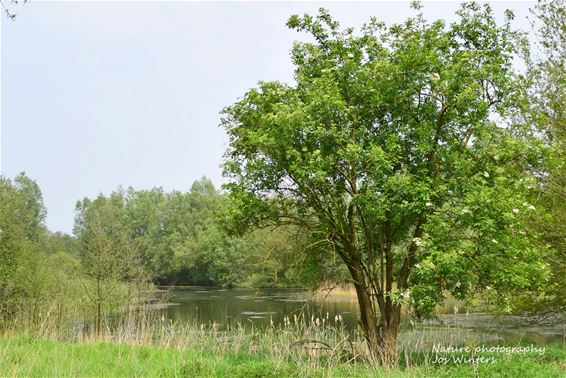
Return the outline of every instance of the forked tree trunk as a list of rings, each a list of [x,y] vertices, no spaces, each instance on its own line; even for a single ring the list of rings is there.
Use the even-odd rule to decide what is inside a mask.
[[[396,344],[399,331],[400,319],[400,306],[392,303],[389,299],[385,301],[383,306],[376,308],[377,304],[372,299],[370,295],[370,286],[361,270],[358,270],[354,267],[349,267],[350,272],[354,281],[360,312],[360,323],[364,337],[367,343],[372,362],[388,366],[396,365],[398,360],[397,355],[397,348]]]

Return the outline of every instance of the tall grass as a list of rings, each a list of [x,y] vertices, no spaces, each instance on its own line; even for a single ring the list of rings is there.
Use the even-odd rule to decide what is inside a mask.
[[[194,356],[234,356],[249,356],[256,361],[268,361],[276,371],[280,367],[295,366],[304,376],[380,376],[384,374],[403,376],[441,376],[449,371],[468,376],[474,376],[479,368],[471,364],[460,366],[439,366],[434,364],[435,355],[432,351],[432,345],[475,345],[480,341],[472,330],[456,325],[452,327],[414,324],[405,326],[399,338],[399,368],[386,371],[369,364],[367,347],[359,332],[347,329],[339,316],[332,317],[328,314],[316,316],[302,314],[286,315],[280,323],[272,322],[268,327],[255,327],[251,324],[231,323],[224,324],[199,322],[195,320],[182,321],[168,319],[161,309],[166,297],[151,305],[137,297],[118,307],[108,302],[102,328],[98,333],[92,325],[92,315],[82,305],[70,306],[62,313],[55,302],[32,312],[37,316],[20,316],[4,322],[0,330],[2,338],[9,340],[27,335],[39,340],[54,340],[75,345],[91,345],[103,343],[134,348],[157,348],[190,353]],[[12,364],[10,375],[26,375],[26,368]],[[3,359],[7,362],[10,352],[0,349],[0,367]],[[185,358],[172,352],[167,358]],[[33,363],[35,357],[31,355],[25,364]],[[506,364],[517,363],[509,359]]]

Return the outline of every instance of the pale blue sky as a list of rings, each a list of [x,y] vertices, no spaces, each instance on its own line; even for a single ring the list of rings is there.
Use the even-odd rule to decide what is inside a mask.
[[[359,26],[373,16],[388,22],[402,21],[411,11],[408,2],[232,2],[226,3],[170,2],[33,2],[14,8],[18,15],[14,23],[2,16],[1,37],[1,166],[3,174],[11,178],[23,170],[40,185],[48,211],[47,224],[51,230],[71,232],[73,223],[75,201],[86,196],[93,197],[101,192],[107,194],[120,185],[144,190],[159,185],[168,190],[187,190],[193,181],[206,174],[217,186],[223,182],[220,166],[227,139],[219,125],[219,110],[233,102],[261,80],[292,81],[292,68],[289,59],[289,51],[293,40],[305,38],[283,26],[292,13],[315,13],[320,6],[327,8],[345,26]],[[426,2],[423,13],[430,19],[452,19],[458,4],[451,2]],[[516,24],[528,29],[525,19],[532,2],[496,2],[492,7],[501,18],[505,8],[512,8],[517,15]]]

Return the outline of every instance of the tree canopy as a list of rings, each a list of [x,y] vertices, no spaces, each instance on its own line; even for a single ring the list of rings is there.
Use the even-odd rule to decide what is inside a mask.
[[[443,21],[427,22],[420,13],[403,23],[388,26],[373,19],[356,33],[352,28],[343,30],[324,8],[315,16],[291,16],[288,27],[311,34],[315,42],[295,42],[291,55],[295,68],[295,83],[263,82],[224,110],[222,122],[230,138],[224,167],[234,205],[231,214],[239,222],[258,226],[294,224],[309,230],[346,264],[357,292],[363,332],[375,357],[383,362],[395,361],[395,340],[398,332],[401,305],[408,305],[418,316],[427,314],[450,293],[458,298],[469,298],[483,290],[501,306],[508,307],[510,293],[538,285],[545,277],[545,266],[533,237],[527,237],[525,222],[534,207],[528,200],[528,189],[534,184],[544,146],[534,128],[517,120],[524,103],[525,79],[514,69],[513,61],[527,52],[524,36],[511,28],[512,12],[506,12],[504,25],[498,25],[489,6],[466,2],[457,12],[459,20],[448,25]]]
[[[536,292],[529,292],[520,297],[524,308],[530,311],[564,313],[566,307],[566,234],[566,1],[539,1],[533,12],[536,17],[534,24],[538,39],[535,44],[540,54],[530,67],[530,75],[534,82],[530,92],[531,106],[525,117],[539,128],[550,148],[544,167],[541,185],[537,187],[533,194],[538,200],[540,207],[533,222],[535,232],[541,233],[540,243],[545,243],[549,248],[545,253],[545,260],[549,262],[552,276],[543,290]]]

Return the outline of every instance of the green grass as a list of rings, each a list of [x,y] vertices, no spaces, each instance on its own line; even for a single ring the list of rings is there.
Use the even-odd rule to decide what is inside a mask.
[[[371,368],[363,364],[326,365],[319,359],[312,364],[282,360],[266,354],[253,355],[245,353],[201,351],[197,350],[97,342],[76,344],[50,340],[43,340],[33,336],[20,335],[0,339],[0,377],[20,376],[29,377],[463,377],[474,377],[471,365],[454,365],[440,366],[428,364],[413,368],[385,370]],[[563,346],[547,347],[544,355],[499,355],[497,363],[486,365],[478,365],[477,377],[542,377],[546,378],[566,376],[566,370],[563,366],[566,362],[566,355]]]
[[[120,377],[125,376],[161,377],[230,376],[238,377],[257,376],[275,376],[276,373],[287,374],[291,373],[287,366],[279,367],[267,359],[248,355],[227,353],[222,355],[205,352],[148,346],[133,346],[125,344],[95,343],[72,344],[34,338],[29,335],[0,340],[0,375],[19,376],[58,376],[81,377]]]
[[[260,356],[230,352],[218,353],[151,346],[145,346],[110,343],[85,343],[75,344],[49,340],[43,340],[30,336],[18,336],[0,339],[0,376],[49,377],[276,377],[309,376],[366,376],[364,369],[346,366],[342,369],[333,367],[331,372],[323,368],[317,371],[306,366],[300,368],[291,362],[282,362],[264,355]]]

